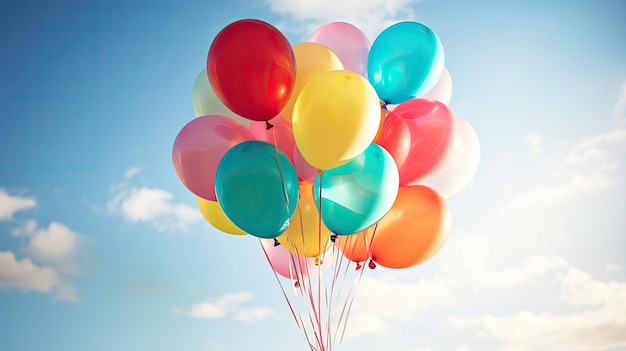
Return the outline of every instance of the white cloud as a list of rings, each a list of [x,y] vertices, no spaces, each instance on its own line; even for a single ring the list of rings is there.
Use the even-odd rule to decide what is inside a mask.
[[[36,201],[34,198],[17,196],[13,196],[9,195],[5,189],[0,188],[0,220],[10,220],[16,212],[32,208],[36,206]]]
[[[265,319],[271,317],[277,318],[276,312],[272,309],[265,307],[256,307],[254,308],[242,309],[235,315],[235,319],[241,321],[245,322],[250,323]]]
[[[48,267],[41,267],[34,264],[28,257],[18,261],[13,253],[9,251],[0,251],[0,288],[14,288],[26,290],[33,290],[41,292],[50,292],[55,285],[59,283],[59,279],[56,272],[52,269]]]
[[[252,294],[245,292],[240,293],[224,295],[217,299],[212,301],[207,301],[192,305],[189,309],[174,308],[175,312],[179,314],[183,314],[198,319],[218,319],[226,317],[229,313],[233,313],[238,311],[241,312],[240,304],[248,301],[252,298]]]
[[[623,126],[626,121],[626,81],[624,81],[619,92],[618,100],[614,108],[614,120],[617,125],[621,125]]]
[[[278,25],[283,30],[303,34],[307,37],[312,34],[316,29],[325,24],[336,21],[343,21],[351,23],[361,30],[372,41],[383,29],[396,22],[403,20],[414,20],[415,16],[413,9],[409,4],[414,4],[416,1],[406,0],[373,0],[367,1],[351,0],[345,1],[323,0],[316,1],[298,0],[268,0],[264,3],[269,7],[270,11],[283,17],[284,22]]]
[[[128,168],[125,172],[125,178],[128,179],[129,179],[141,172],[140,168],[136,167],[130,167],[132,168]]]
[[[78,267],[75,261],[75,256],[78,251],[79,234],[75,233],[64,225],[56,222],[51,222],[47,228],[40,229],[31,234],[29,243],[23,250],[28,256],[37,261],[50,266],[66,274],[74,274],[78,273]],[[28,222],[27,225],[32,227],[32,222]]]

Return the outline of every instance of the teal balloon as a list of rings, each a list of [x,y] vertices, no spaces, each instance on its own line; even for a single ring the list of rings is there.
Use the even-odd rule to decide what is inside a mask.
[[[362,154],[342,166],[324,171],[322,175],[317,175],[314,188],[316,202],[324,223],[331,232],[341,235],[354,234],[366,229],[380,220],[391,208],[396,198],[399,187],[399,174],[396,163],[390,154],[379,145],[372,143]],[[320,205],[320,178],[321,180],[321,208]]]
[[[368,58],[368,79],[377,92],[380,99],[387,104],[397,104],[420,96],[426,93],[436,85],[444,69],[444,51],[440,39],[428,26],[415,22],[401,22],[388,27],[380,33],[371,46]]]
[[[217,168],[215,186],[217,200],[226,216],[239,228],[245,232],[260,238],[273,238],[278,236],[286,230],[296,209],[299,195],[299,179],[293,166],[285,154],[273,145],[262,141],[253,140],[239,143],[231,148],[222,158]]]

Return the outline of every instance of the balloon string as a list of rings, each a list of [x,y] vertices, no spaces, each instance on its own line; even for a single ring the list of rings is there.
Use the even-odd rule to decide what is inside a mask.
[[[318,250],[322,249],[321,248],[322,224],[322,197],[323,171],[319,170],[319,205],[318,228]],[[318,274],[318,317],[318,326],[321,334],[322,329],[321,320],[321,276],[322,275]]]
[[[287,212],[289,212],[289,199],[286,187],[284,173],[281,164],[279,154],[279,149],[275,132],[275,130],[271,124],[267,120],[266,122],[267,129],[271,129],[275,148],[276,159],[281,182],[281,184],[285,201]]]

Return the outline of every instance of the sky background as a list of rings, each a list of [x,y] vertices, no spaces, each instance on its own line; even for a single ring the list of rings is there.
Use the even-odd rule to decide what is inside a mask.
[[[293,45],[306,40],[321,24],[347,20],[366,33],[371,43],[382,29],[399,20],[415,20],[432,28],[442,40],[453,85],[451,109],[475,128],[481,142],[482,156],[479,171],[467,189],[449,199],[453,221],[451,236],[441,252],[423,265],[403,270],[367,270],[359,288],[347,338],[337,350],[462,351],[626,350],[626,15],[626,1],[497,1],[407,0],[334,1],[274,0],[212,2],[208,1],[26,0],[0,4],[0,349],[9,351],[70,350],[172,350],[205,351],[262,350],[282,351],[307,349],[256,239],[218,233],[199,215],[193,195],[179,182],[171,163],[171,148],[178,131],[195,116],[191,102],[192,83],[205,64],[209,45],[221,28],[238,19],[257,18],[277,26]]]

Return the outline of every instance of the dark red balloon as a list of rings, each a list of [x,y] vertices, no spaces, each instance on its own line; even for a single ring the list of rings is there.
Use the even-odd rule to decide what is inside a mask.
[[[251,19],[246,19],[234,22],[222,29],[211,44],[207,59],[207,72],[209,80],[218,98],[231,110],[241,116],[254,121],[266,121],[278,115],[288,101],[295,82],[296,69],[295,58],[291,45],[283,34],[273,26],[263,21]]]

